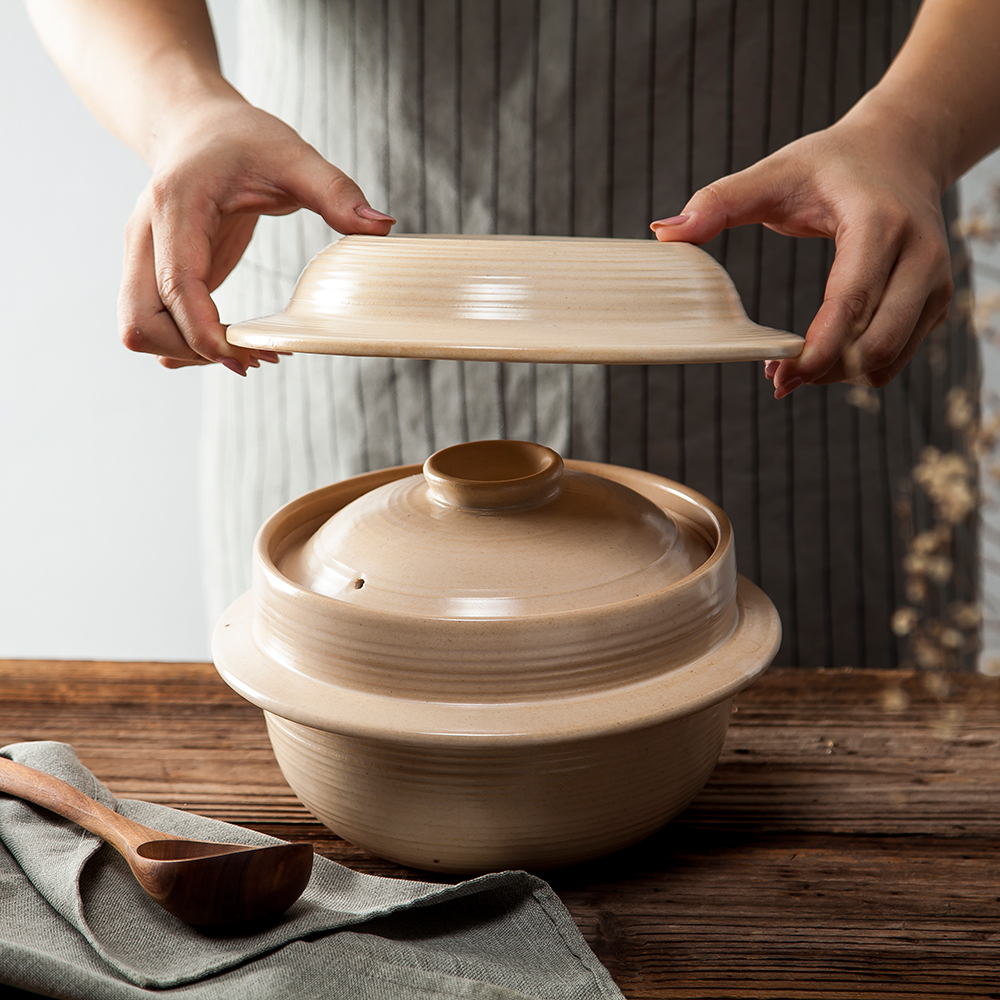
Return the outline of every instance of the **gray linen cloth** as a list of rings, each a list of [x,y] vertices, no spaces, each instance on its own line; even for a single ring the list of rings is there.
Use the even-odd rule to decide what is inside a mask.
[[[494,873],[453,886],[367,876],[317,856],[311,880],[301,899],[273,926],[249,934],[202,933],[161,910],[139,887],[121,856],[98,838],[46,810],[0,794],[0,983],[46,996],[79,1000],[134,1000],[151,996],[189,1000],[341,1000],[426,1000],[433,997],[491,1000],[623,998],[585,942],[564,906],[545,882],[524,872]],[[1,755],[57,776],[119,813],[153,828],[192,838],[252,844],[273,843],[271,837],[143,801],[117,800],[80,762],[71,746],[53,741],[7,745]]]

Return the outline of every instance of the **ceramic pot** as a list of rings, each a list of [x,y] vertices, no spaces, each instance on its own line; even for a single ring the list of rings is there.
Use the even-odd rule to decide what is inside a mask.
[[[281,509],[262,526],[255,543],[253,589],[233,604],[215,629],[215,665],[229,684],[264,711],[276,758],[291,787],[313,813],[340,836],[376,854],[413,867],[462,873],[511,868],[545,869],[589,860],[643,839],[683,809],[707,780],[721,751],[734,695],[768,665],[781,641],[778,615],[765,594],[737,574],[731,527],[722,510],[694,491],[650,473],[595,463],[566,461],[547,448],[522,442],[486,441],[443,449],[421,466],[405,466],[362,475],[308,494]]]

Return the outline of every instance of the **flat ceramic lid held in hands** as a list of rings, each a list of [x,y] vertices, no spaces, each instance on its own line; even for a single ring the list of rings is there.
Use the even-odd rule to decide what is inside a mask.
[[[348,236],[328,246],[307,265],[286,308],[279,314],[232,325],[227,334],[232,344],[255,349],[344,355],[530,362],[632,364],[683,363],[764,360],[798,356],[804,342],[799,336],[759,326],[748,319],[729,275],[708,253],[690,244],[637,240],[540,237]]]

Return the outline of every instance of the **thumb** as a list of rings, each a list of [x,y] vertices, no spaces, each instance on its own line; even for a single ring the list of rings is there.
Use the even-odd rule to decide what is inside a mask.
[[[650,227],[660,242],[678,241],[699,244],[706,243],[725,229],[752,223],[775,222],[782,213],[781,206],[788,201],[789,187],[783,173],[776,173],[773,167],[763,161],[749,168],[722,178],[697,191],[686,204],[680,215],[652,222]]]
[[[284,185],[302,206],[320,215],[331,228],[345,235],[352,234],[386,235],[396,221],[393,217],[371,207],[360,187],[346,174],[310,147],[308,154],[297,158],[284,175]]]

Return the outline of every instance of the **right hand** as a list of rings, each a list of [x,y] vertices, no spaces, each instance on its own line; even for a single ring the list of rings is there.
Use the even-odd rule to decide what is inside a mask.
[[[191,115],[182,116],[183,126],[162,145],[152,176],[126,226],[123,277],[117,308],[122,342],[131,350],[153,354],[168,368],[221,362],[241,376],[262,360],[277,362],[274,352],[250,350],[229,344],[211,294],[232,270],[247,247],[259,215],[285,215],[304,207],[318,213],[336,232],[386,236],[395,220],[371,208],[359,187],[284,123],[235,96],[214,98]]]
[[[800,356],[766,364],[765,375],[773,380],[777,400],[803,385],[846,381],[881,388],[901,371],[930,330],[945,319],[953,291],[947,231],[941,208],[942,184],[924,136],[893,107],[885,108],[870,95],[833,126],[798,139],[746,169],[718,180],[694,194],[679,216],[652,224],[659,240],[703,244],[727,227],[759,222],[784,236],[823,237],[836,241],[823,303],[807,331]]]

